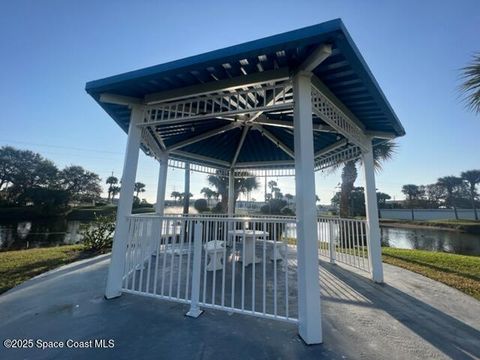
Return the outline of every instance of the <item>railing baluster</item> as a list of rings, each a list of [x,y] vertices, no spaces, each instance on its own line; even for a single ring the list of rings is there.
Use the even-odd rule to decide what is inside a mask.
[[[154,279],[154,284],[153,293],[157,295],[157,286],[159,267],[158,269],[159,259],[159,252],[161,244],[162,232],[162,220],[163,219],[159,218],[158,223],[158,232],[155,232],[155,234],[158,234],[158,238],[155,239],[156,248],[155,255]]]
[[[266,313],[266,247],[267,237],[265,236],[263,238],[263,262],[262,266],[263,272],[262,301],[263,307],[262,305],[262,309],[264,316]],[[261,223],[262,225],[262,230],[265,235],[266,232],[266,223],[265,221]]]
[[[173,279],[173,275],[175,264],[175,251],[177,243],[177,237],[178,221],[182,222],[179,220],[175,222],[175,223],[172,230],[172,236],[170,242],[170,254],[171,252],[170,261],[170,267],[169,282],[168,297],[172,299]]]
[[[273,222],[273,240],[274,250],[273,254],[274,260],[274,289],[274,316],[277,317],[277,250],[276,252],[277,246],[277,239],[276,224],[277,223]]]
[[[179,253],[178,266],[177,287],[177,293],[176,297],[180,299],[180,286],[181,282],[182,264],[183,257],[184,243],[184,238],[186,235],[186,228],[188,219],[186,218],[182,223],[180,230],[179,241]]]
[[[232,292],[231,299],[231,308],[235,308],[235,288],[236,270],[235,272],[237,258],[236,253],[236,233],[234,232],[232,236],[232,287],[231,294]],[[235,227],[235,223],[231,220],[227,220],[229,224],[229,228],[233,231]]]
[[[151,231],[147,232],[148,238],[148,248],[147,252],[148,256],[147,267],[147,272],[146,287],[145,292],[149,294],[150,284],[151,263],[152,255],[152,241],[153,237],[152,233],[153,231],[152,220],[148,218],[148,226],[147,228]]]
[[[163,242],[163,252],[162,250],[163,255],[162,268],[161,290],[161,295],[165,297],[165,272],[166,266],[167,250],[169,234],[172,220],[166,219],[164,221],[165,234],[162,238]]]
[[[225,305],[225,285],[227,266],[227,255],[228,233],[228,223],[224,221],[220,222],[223,226],[221,227],[223,232],[223,239],[224,243],[223,250],[223,257],[222,278],[222,288],[221,299],[221,303],[222,309]]]
[[[193,225],[192,227],[193,222],[191,220],[187,220],[188,232],[188,253],[187,258],[186,277],[185,298],[185,300],[189,300],[189,287],[190,281],[189,283],[190,277],[190,265],[191,251],[193,251],[192,243],[193,233]]]
[[[213,229],[212,241],[216,241],[214,243],[214,255],[213,259],[214,265],[213,277],[212,282],[212,304],[215,304],[216,284],[217,255],[216,252],[218,244],[217,233],[218,227],[217,229],[218,222],[216,221],[212,221],[212,231]],[[209,241],[210,237],[206,240]]]
[[[242,245],[242,279],[241,298],[241,309],[244,310],[245,290],[245,252],[246,248],[245,233],[245,229],[243,226]],[[235,223],[235,229],[237,224],[238,223]]]

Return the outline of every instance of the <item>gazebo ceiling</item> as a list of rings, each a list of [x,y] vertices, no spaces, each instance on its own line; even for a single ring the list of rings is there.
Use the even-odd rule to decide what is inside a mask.
[[[230,89],[253,90],[260,88],[258,84],[275,85],[287,81],[312,54],[324,44],[331,46],[331,55],[311,70],[319,83],[340,102],[366,132],[387,134],[391,137],[401,136],[406,133],[340,19],[218,50],[86,83],[86,90],[118,124],[123,130],[127,132],[131,112],[128,101],[138,104],[150,105],[180,99],[184,96],[196,96],[221,90],[223,94],[229,94]],[[293,168],[293,116],[291,108],[276,108],[254,113],[255,123],[244,130],[245,121],[251,119],[252,114],[241,114],[228,117],[203,115],[202,119],[187,119],[179,123],[158,121],[147,128],[159,149],[172,148],[171,157],[180,160],[202,159],[202,163],[210,166],[227,168],[234,162],[237,167],[256,167],[280,165]],[[314,131],[314,148],[316,153],[327,153],[341,143],[343,136],[334,132]],[[243,101],[250,103],[265,101],[259,94],[246,94]],[[124,104],[103,101],[105,94],[127,99]],[[292,90],[285,86],[283,100],[287,106],[292,102]],[[314,116],[314,128],[319,130],[327,125],[319,116]],[[206,137],[189,144],[189,139]],[[248,83],[239,84],[243,78],[248,79]],[[346,140],[343,148],[351,146]],[[211,135],[220,129],[220,133]]]

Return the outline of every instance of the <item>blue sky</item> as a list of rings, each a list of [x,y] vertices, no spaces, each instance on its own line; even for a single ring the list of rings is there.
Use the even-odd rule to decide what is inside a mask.
[[[399,151],[377,176],[377,189],[402,199],[401,186],[406,183],[427,184],[444,175],[458,175],[461,171],[480,167],[479,147],[480,117],[466,110],[458,95],[459,69],[467,64],[475,51],[480,51],[480,4],[479,0],[445,1],[340,1],[243,1],[238,3],[209,1],[69,1],[57,0],[29,1],[18,0],[0,2],[0,146],[6,144],[39,152],[62,167],[75,163],[96,172],[104,179],[113,172],[120,178],[126,136],[108,116],[84,91],[84,85],[88,81],[314,24],[341,17],[408,133],[398,141]],[[137,180],[147,184],[146,198],[154,201],[158,168],[157,163],[141,154]],[[329,202],[340,179],[339,174],[320,174],[316,176],[317,191],[324,204]],[[183,171],[171,170],[166,191],[183,190]],[[205,174],[192,174],[192,192],[197,196],[205,183]],[[279,184],[284,193],[295,191],[292,178],[279,178]],[[264,196],[259,192],[252,197],[260,199]]]

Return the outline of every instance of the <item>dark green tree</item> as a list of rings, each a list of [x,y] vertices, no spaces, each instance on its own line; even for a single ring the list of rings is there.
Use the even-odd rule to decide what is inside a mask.
[[[207,179],[210,185],[215,187],[221,198],[220,206],[217,210],[223,212],[227,212],[228,202],[228,195],[229,177],[225,176],[218,171],[216,175],[209,175]],[[240,193],[245,194],[249,192],[258,188],[259,184],[256,178],[249,173],[245,172],[246,173],[242,174],[234,179],[234,207]]]
[[[109,185],[107,193],[108,193],[108,202],[111,202],[113,193],[113,190],[119,182],[118,178],[112,175],[113,176],[109,176],[106,180],[106,184],[108,184]]]
[[[135,182],[134,187],[134,191],[136,195],[134,195],[138,198],[140,193],[142,193],[146,191],[145,189],[146,185],[140,182]]]
[[[354,189],[354,184],[358,176],[357,165],[361,160],[359,158],[354,160],[350,160],[344,163],[341,176],[341,186],[340,205],[339,203],[341,217],[347,217],[352,215],[352,211],[350,209],[351,199],[351,194]],[[373,151],[375,168],[379,172],[382,168],[382,163],[392,158],[397,146],[392,140],[378,144],[373,147]],[[341,165],[340,163],[338,166],[333,168],[332,170],[338,169]]]
[[[455,217],[458,221],[458,215],[455,200],[455,194],[464,183],[461,178],[453,176],[446,176],[438,179],[436,184],[446,190],[445,203],[447,207],[453,207],[455,213]]]
[[[70,199],[74,201],[83,201],[88,202],[97,200],[100,196],[102,191],[100,183],[100,179],[98,175],[92,172],[86,170],[80,166],[69,166],[60,171],[59,176],[59,181],[61,188],[65,190],[69,195]]]
[[[480,170],[470,170],[461,173],[461,178],[467,183],[469,194],[470,199],[473,210],[474,210],[475,220],[479,220],[479,219],[476,206],[475,199],[478,195],[476,188],[477,185],[480,184]]]

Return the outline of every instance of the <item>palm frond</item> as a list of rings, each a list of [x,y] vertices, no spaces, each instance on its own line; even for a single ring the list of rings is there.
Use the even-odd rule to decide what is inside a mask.
[[[472,62],[468,65],[460,70],[462,71],[461,77],[463,81],[459,88],[462,93],[463,93],[466,106],[478,114],[480,111],[480,52],[473,56]]]

